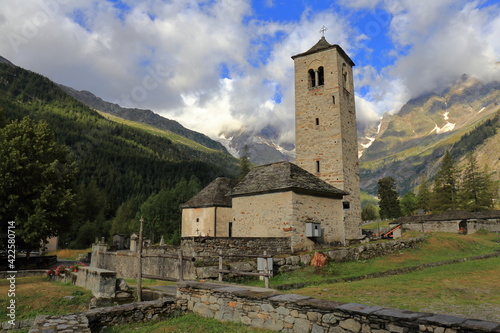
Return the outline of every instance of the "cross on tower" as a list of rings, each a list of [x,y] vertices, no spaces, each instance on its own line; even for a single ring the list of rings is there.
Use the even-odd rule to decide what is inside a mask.
[[[323,25],[319,32],[322,33],[323,38],[327,29],[328,30],[326,26],[324,25]]]

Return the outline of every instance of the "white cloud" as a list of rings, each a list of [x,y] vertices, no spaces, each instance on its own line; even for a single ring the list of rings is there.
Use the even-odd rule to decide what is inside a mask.
[[[355,68],[356,79],[358,114],[360,122],[373,119],[385,112],[396,112],[407,99],[428,90],[442,87],[459,75],[466,73],[488,79],[496,78],[492,69],[495,60],[500,60],[500,20],[497,7],[478,7],[479,2],[460,0],[413,1],[379,0],[338,1],[351,10],[339,13],[329,10],[318,12],[311,8],[306,9],[299,21],[269,21],[255,20],[250,0],[226,0],[202,2],[193,0],[170,0],[125,1],[130,8],[123,12],[108,1],[31,0],[17,1],[0,0],[0,54],[20,66],[43,74],[60,83],[82,90],[88,90],[109,101],[132,107],[149,108],[167,117],[178,120],[187,127],[215,136],[223,129],[236,129],[243,125],[255,132],[270,124],[282,130],[281,139],[294,141],[294,96],[292,55],[308,50],[320,37],[319,30],[322,25],[327,25],[326,39],[333,44],[339,44],[353,58],[395,57],[397,61],[382,70],[359,62]],[[387,28],[395,48],[380,54],[367,44]],[[354,26],[359,10],[372,12],[372,25]],[[277,2],[266,0],[267,6],[278,6]]]

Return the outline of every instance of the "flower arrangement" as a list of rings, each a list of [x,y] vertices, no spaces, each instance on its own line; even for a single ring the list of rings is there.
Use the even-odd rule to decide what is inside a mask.
[[[46,275],[49,277],[56,276],[63,277],[68,276],[72,272],[78,272],[80,266],[87,266],[83,263],[81,262],[70,266],[68,266],[60,265],[54,268],[49,268],[51,269],[47,270]]]

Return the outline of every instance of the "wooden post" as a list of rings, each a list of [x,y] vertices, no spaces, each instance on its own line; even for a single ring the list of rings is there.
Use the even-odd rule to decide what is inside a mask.
[[[178,252],[178,258],[179,262],[178,266],[179,272],[179,281],[183,281],[183,256],[182,249],[179,249]]]
[[[219,266],[218,281],[222,282],[223,280],[223,276],[222,278],[223,273],[221,271],[223,268],[223,264],[222,249],[220,249],[219,252]]]
[[[268,251],[264,250],[264,272],[266,275],[264,277],[265,284],[265,288],[269,288],[269,277],[268,272],[269,274],[268,263],[267,252]]]
[[[144,220],[141,216],[140,223],[139,242],[138,261],[138,265],[137,284],[137,288],[138,302],[142,302],[142,257],[143,237],[143,224]]]

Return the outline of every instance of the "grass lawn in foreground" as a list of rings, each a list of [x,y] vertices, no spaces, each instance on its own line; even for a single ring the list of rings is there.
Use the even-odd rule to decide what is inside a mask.
[[[269,280],[271,288],[284,284],[301,283],[317,284],[321,283],[325,283],[332,279],[356,277],[374,273],[382,272],[400,268],[416,266],[420,264],[436,262],[453,259],[463,258],[492,253],[500,250],[499,237],[494,233],[479,232],[471,235],[461,235],[450,233],[435,233],[427,235],[426,240],[421,243],[414,249],[403,249],[395,253],[386,256],[365,260],[341,263],[330,263],[320,270],[312,267],[305,267],[299,270],[278,275]],[[247,284],[251,285],[262,286],[263,282],[259,281],[249,281]]]
[[[372,305],[422,312],[431,312],[500,322],[500,257],[471,261],[426,269],[408,274],[350,282],[318,285],[291,291],[294,293],[323,299]]]
[[[74,286],[69,283],[54,282],[50,281],[44,276],[32,277],[17,278],[15,291],[16,309],[16,320],[21,320],[35,317],[40,314],[49,315],[55,315],[87,311],[89,300],[93,297],[90,291],[78,286]],[[0,280],[0,295],[7,295],[9,288],[9,281],[5,279]],[[10,300],[9,297],[0,297],[0,308],[5,310]],[[8,321],[8,317],[3,317],[0,322]],[[63,298],[66,296],[72,296],[72,298]]]
[[[244,326],[245,325],[226,322],[222,323],[212,318],[206,318],[192,313],[186,315],[160,321],[152,322],[143,324],[143,323],[130,324],[113,327],[109,327],[103,332],[108,333],[125,333],[129,332],[146,333],[222,333],[270,333],[271,331]]]

